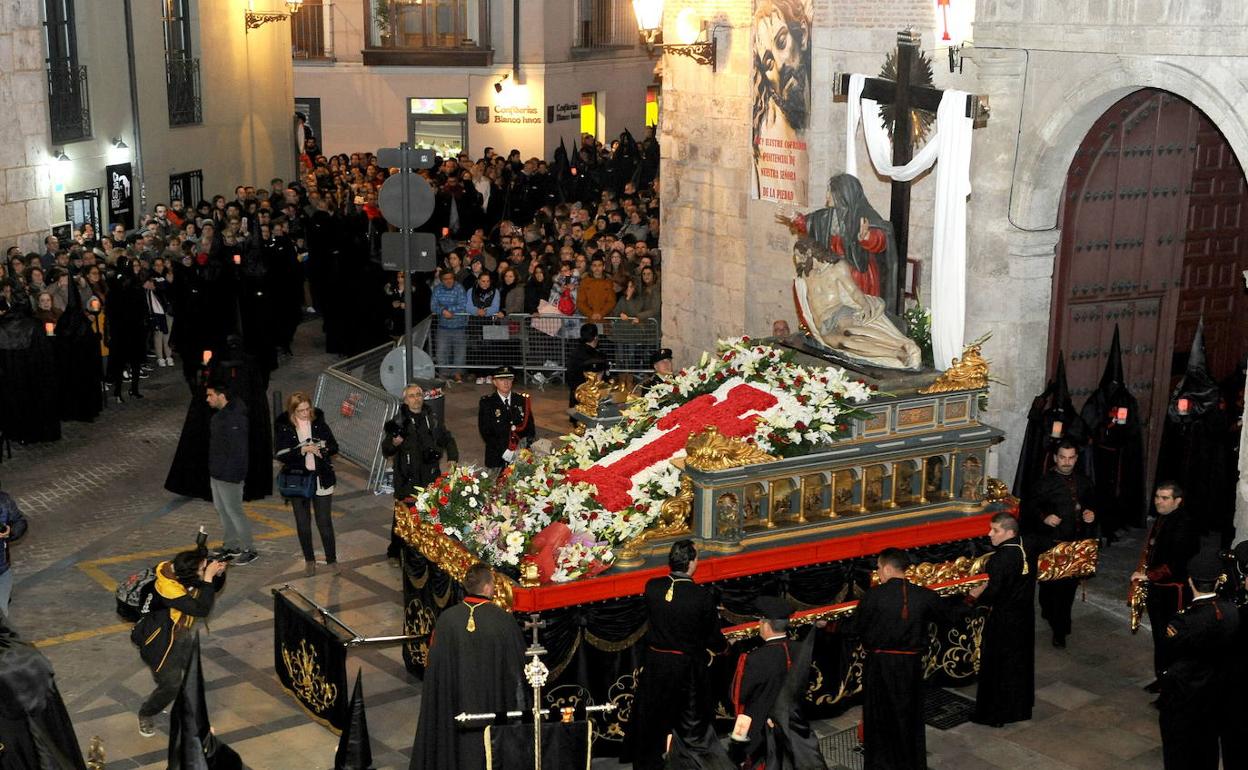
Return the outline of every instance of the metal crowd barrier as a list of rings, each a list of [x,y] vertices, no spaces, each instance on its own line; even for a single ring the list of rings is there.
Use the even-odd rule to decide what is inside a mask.
[[[395,348],[389,343],[332,365],[322,372],[318,379],[313,404],[323,410],[326,420],[339,444],[339,456],[368,470],[368,489],[376,490],[380,484],[387,462],[380,452],[384,424],[397,414],[400,399],[384,390],[380,381],[380,364],[385,355]]]
[[[569,356],[579,342],[580,328],[587,320],[580,316],[512,314],[500,319],[483,319],[465,315],[456,316],[467,323],[460,329],[441,329],[436,318],[430,336],[430,352],[441,378],[458,372],[483,374],[504,364],[521,369],[528,380],[543,382],[564,378]],[[661,334],[658,322],[651,319],[638,323],[609,316],[599,323],[601,339],[599,347],[611,362],[611,371],[641,373],[650,372],[649,355],[661,346]],[[462,360],[455,359],[462,349]]]

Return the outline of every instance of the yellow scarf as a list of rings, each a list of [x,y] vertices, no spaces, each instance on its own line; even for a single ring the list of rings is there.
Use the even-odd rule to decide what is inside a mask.
[[[155,589],[160,596],[165,599],[176,599],[189,594],[193,597],[198,597],[198,589],[187,590],[174,576],[172,561],[166,561],[159,564],[156,571]],[[179,610],[169,607],[170,616],[176,632],[178,627],[188,629],[194,624],[195,616],[186,616]]]

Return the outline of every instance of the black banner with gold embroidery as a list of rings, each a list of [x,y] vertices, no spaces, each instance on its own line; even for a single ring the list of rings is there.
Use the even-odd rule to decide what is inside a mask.
[[[317,720],[340,732],[347,724],[350,693],[347,686],[346,647],[335,628],[302,608],[281,592],[274,590],[274,643],[275,667],[280,684]]]

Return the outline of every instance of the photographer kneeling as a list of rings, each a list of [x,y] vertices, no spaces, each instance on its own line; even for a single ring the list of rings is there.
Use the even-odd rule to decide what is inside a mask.
[[[140,646],[140,655],[152,670],[157,686],[138,711],[139,733],[145,737],[155,736],[154,717],[173,702],[179,690],[193,645],[196,619],[207,617],[212,610],[216,594],[224,588],[226,563],[208,559],[205,548],[180,552],[170,561],[160,562],[157,566],[153,592],[148,600],[150,605],[132,632],[132,639]]]
[[[431,411],[424,408],[424,391],[419,384],[411,384],[403,390],[403,401],[396,416],[384,425],[386,436],[382,443],[383,456],[393,457],[393,477],[394,495],[397,500],[403,500],[434,481],[441,473],[440,462],[443,452],[453,465],[459,458],[456,441],[448,429]],[[393,566],[397,566],[403,544],[392,525],[391,540],[386,554]]]

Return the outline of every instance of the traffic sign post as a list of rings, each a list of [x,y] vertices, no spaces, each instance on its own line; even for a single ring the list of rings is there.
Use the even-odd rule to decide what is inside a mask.
[[[381,148],[377,154],[379,164],[399,170],[385,181],[378,195],[378,206],[389,223],[398,222],[399,233],[382,233],[383,266],[391,270],[396,257],[401,257],[401,268],[405,276],[404,318],[405,330],[404,335],[408,382],[413,376],[414,360],[412,334],[411,282],[413,270],[430,271],[436,266],[436,242],[433,235],[428,233],[413,233],[414,228],[424,225],[433,213],[435,198],[433,187],[428,181],[416,174],[414,170],[432,168],[435,162],[433,150],[411,148],[405,141],[397,148]],[[413,263],[414,252],[419,253],[419,262]]]

